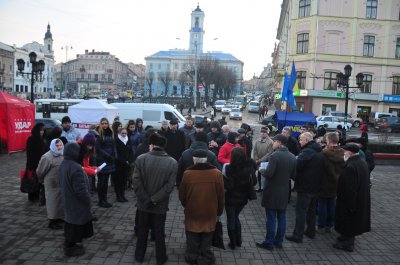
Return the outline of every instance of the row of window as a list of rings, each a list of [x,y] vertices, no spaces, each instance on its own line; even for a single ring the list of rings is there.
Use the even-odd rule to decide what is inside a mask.
[[[378,3],[377,5],[377,0],[367,0],[366,7],[366,18],[371,19],[376,19],[377,17],[377,9]],[[299,18],[304,17],[310,16],[311,4],[311,0],[299,0]]]
[[[15,90],[16,92],[27,93],[28,91],[28,86],[24,85],[26,86],[22,85],[16,85]],[[44,90],[42,91],[38,91],[41,92],[46,92],[48,89],[45,87],[41,88]],[[36,86],[34,89],[35,94],[36,93],[39,92],[36,90],[38,90]]]
[[[375,40],[375,36],[369,35],[365,35],[364,37],[363,50],[363,56],[368,57],[373,57],[374,55]],[[309,34],[307,33],[302,33],[297,35],[297,54],[303,54],[308,53],[309,41]],[[400,37],[396,38],[395,57],[396,59],[400,59]]]
[[[324,84],[323,89],[326,90],[337,90],[337,80],[336,78],[337,72],[325,72],[324,75]],[[364,74],[363,85],[360,89],[361,94],[362,93],[371,93],[372,83],[372,75],[368,74]],[[306,81],[306,72],[304,71],[297,71],[297,80],[299,89],[305,89]],[[400,95],[400,76],[395,76],[393,77],[392,88],[392,94],[395,95]]]
[[[190,64],[185,63],[181,64],[175,63],[172,65],[174,66],[174,70],[178,70],[185,71],[189,69],[192,69],[192,65]],[[162,70],[162,64],[158,64],[158,69],[154,69],[154,67],[153,63],[150,63],[149,66],[150,71],[161,70]],[[171,65],[166,63],[167,71],[171,71]],[[232,69],[236,74],[237,70],[237,67],[233,67]]]

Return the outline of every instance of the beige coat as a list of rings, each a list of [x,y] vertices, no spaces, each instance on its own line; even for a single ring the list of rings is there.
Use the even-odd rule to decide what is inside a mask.
[[[267,162],[273,151],[273,141],[267,136],[268,137],[264,140],[261,139],[261,138],[256,141],[253,150],[253,158],[255,161],[259,160],[262,162]]]
[[[59,166],[63,160],[63,156],[53,156],[50,150],[41,157],[41,158],[36,172],[38,176],[39,182],[44,183],[45,188],[46,204],[48,219],[64,219],[64,211],[62,201],[61,193],[59,183]]]

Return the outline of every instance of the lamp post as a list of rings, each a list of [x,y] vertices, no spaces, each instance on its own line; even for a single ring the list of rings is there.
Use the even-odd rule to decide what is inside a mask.
[[[336,77],[337,81],[337,86],[345,89],[345,109],[344,126],[346,126],[347,122],[348,109],[349,89],[350,88],[361,88],[363,85],[363,80],[364,76],[361,72],[356,75],[356,82],[357,86],[355,87],[350,87],[349,84],[349,77],[351,76],[352,68],[349,64],[344,67],[344,75],[342,72],[338,73]]]
[[[193,96],[194,94],[194,109],[196,112],[197,102],[197,97],[198,89],[197,85],[198,71],[197,51],[198,44],[196,40],[194,43],[195,47],[195,59],[194,66],[195,70],[194,85],[194,91],[195,89]]]
[[[68,87],[68,79],[67,75],[68,75],[67,69],[68,55],[68,51],[73,49],[73,47],[68,45],[66,45],[61,47],[61,50],[64,50],[65,48],[66,55],[66,59],[64,65],[65,63],[65,72],[67,72],[63,74],[63,70],[61,73],[62,77],[62,87],[60,93],[60,98],[63,93],[63,91],[65,91],[67,95]]]
[[[36,53],[32,51],[29,55],[29,57],[31,65],[31,72],[24,72],[25,65],[25,61],[22,59],[18,59],[17,62],[18,72],[24,76],[25,73],[30,78],[31,84],[31,102],[34,103],[34,92],[33,90],[35,81],[43,82],[42,74],[44,70],[45,64],[46,63],[42,60],[36,61],[37,57]]]

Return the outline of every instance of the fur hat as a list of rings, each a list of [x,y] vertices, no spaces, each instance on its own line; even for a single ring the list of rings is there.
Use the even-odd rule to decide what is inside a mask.
[[[149,144],[152,144],[159,147],[164,148],[166,146],[167,140],[166,138],[157,133],[155,133],[151,135],[149,139]]]
[[[213,121],[211,122],[210,123],[210,128],[216,128],[220,129],[220,127],[221,127],[219,122],[217,121]]]
[[[359,152],[359,148],[358,145],[349,143],[349,144],[344,145],[342,148],[345,150],[349,151],[353,153],[357,153]]]

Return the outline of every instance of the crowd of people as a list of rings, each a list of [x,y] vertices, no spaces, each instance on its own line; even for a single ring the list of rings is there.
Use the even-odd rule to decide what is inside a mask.
[[[164,121],[160,130],[149,126],[143,128],[143,119],[130,120],[125,126],[116,118],[111,125],[107,118],[102,118],[97,125],[91,126],[84,138],[71,124],[71,119],[67,116],[62,119],[62,128],[57,127],[46,133],[43,123],[36,124],[27,142],[27,169],[32,171],[40,184],[37,189],[28,194],[28,200],[35,201],[44,197],[50,229],[64,229],[64,251],[66,256],[78,256],[85,253],[81,241],[93,235],[93,221],[97,220],[92,206],[91,195],[97,191],[99,207],[109,208],[113,205],[107,197],[110,178],[118,204],[128,202],[124,192],[133,190],[136,198],[135,231],[137,241],[134,258],[138,262],[143,262],[149,233],[155,242],[157,264],[163,264],[167,261],[165,237],[165,225],[170,195],[177,186],[180,201],[184,209],[186,240],[185,261],[189,264],[212,264],[216,261],[211,248],[217,218],[221,216],[225,210],[229,240],[228,247],[233,250],[242,245],[242,226],[240,215],[249,200],[257,200],[256,191],[262,193],[261,206],[265,208],[266,220],[266,233],[264,241],[256,244],[260,248],[271,250],[282,247],[286,232],[286,209],[291,197],[292,188],[297,192],[295,225],[293,233],[286,236],[286,240],[301,243],[304,235],[313,239],[318,234],[330,234],[334,228],[340,235],[333,247],[352,252],[356,236],[370,230],[370,173],[374,167],[373,157],[367,146],[365,138],[346,139],[341,130],[330,132],[316,130],[312,124],[302,127],[298,138],[293,137],[291,127],[285,127],[280,134],[272,135],[269,127],[261,127],[259,139],[253,139],[253,128],[244,122],[237,131],[218,121],[195,123],[189,115],[183,127],[179,129],[177,120]],[[45,195],[40,196],[42,189]]]

